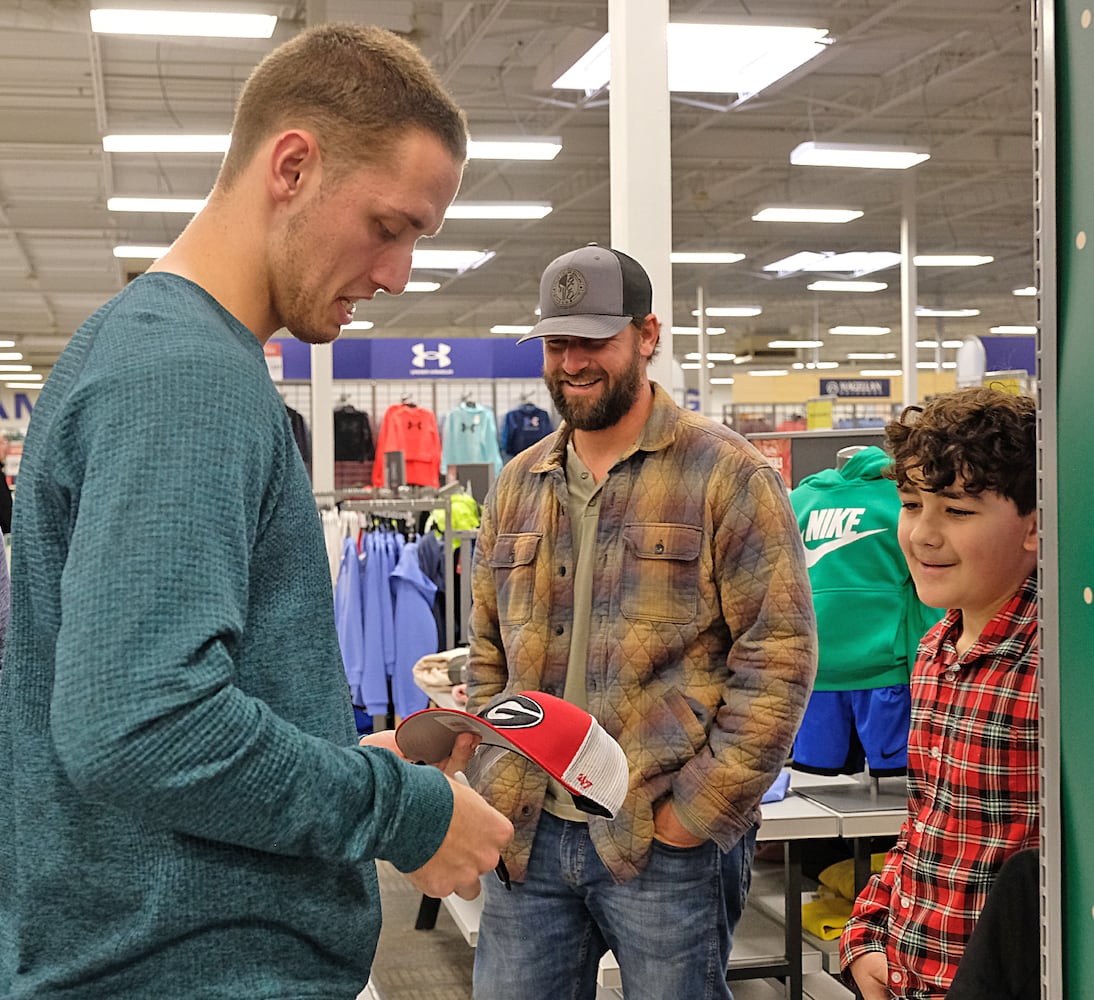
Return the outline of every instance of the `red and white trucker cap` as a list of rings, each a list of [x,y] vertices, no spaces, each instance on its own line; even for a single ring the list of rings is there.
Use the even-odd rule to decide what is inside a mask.
[[[459,732],[478,733],[484,744],[512,751],[530,759],[569,790],[578,809],[613,819],[626,797],[629,781],[628,763],[621,747],[586,710],[544,692],[524,691],[486,708],[479,716],[455,709],[430,708],[406,717],[396,730],[395,739],[400,750],[409,760],[433,763],[448,757]]]

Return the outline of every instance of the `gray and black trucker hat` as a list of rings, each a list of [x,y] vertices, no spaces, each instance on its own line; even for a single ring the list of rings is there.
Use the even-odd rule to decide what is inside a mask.
[[[591,244],[558,256],[546,268],[541,279],[539,301],[540,321],[516,343],[549,336],[569,336],[594,339],[606,339],[616,334],[635,317],[644,317],[652,311],[652,286],[646,271],[637,261],[620,251]]]

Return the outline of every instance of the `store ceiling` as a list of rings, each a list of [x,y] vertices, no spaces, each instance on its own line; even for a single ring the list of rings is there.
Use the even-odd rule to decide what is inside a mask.
[[[108,196],[205,196],[215,178],[217,155],[104,154],[101,135],[128,132],[227,132],[237,91],[253,65],[271,46],[314,20],[355,20],[382,24],[406,34],[430,56],[469,117],[473,136],[559,136],[564,148],[553,162],[471,161],[459,199],[476,201],[549,200],[554,210],[539,222],[448,221],[434,246],[495,250],[488,264],[460,276],[415,272],[414,278],[441,280],[441,290],[363,303],[357,312],[383,336],[488,336],[491,325],[532,323],[540,272],[554,255],[587,241],[609,242],[609,100],[551,88],[556,72],[607,29],[607,2],[363,2],[178,2],[159,6],[277,13],[282,18],[271,41],[178,40],[90,34],[87,0],[4,0],[0,5],[0,331],[44,374],[79,323],[147,263],[115,259],[115,244],[166,244],[180,232],[186,216],[107,212]],[[899,267],[869,276],[889,284],[885,291],[867,294],[811,292],[805,286],[824,273],[775,278],[762,267],[795,251],[899,250],[904,172],[790,166],[789,151],[802,141],[894,141],[929,147],[932,158],[912,171],[919,252],[988,254],[995,261],[976,268],[918,268],[920,306],[980,310],[968,319],[919,319],[920,339],[959,339],[1000,324],[1034,324],[1036,301],[1011,292],[1034,283],[1030,8],[1017,0],[746,0],[724,2],[671,0],[670,17],[790,21],[826,27],[834,43],[804,68],[738,107],[725,95],[677,95],[671,104],[673,244],[677,250],[736,250],[748,256],[736,265],[673,265],[674,322],[691,325],[699,286],[708,306],[760,305],[758,317],[711,321],[729,330],[710,340],[710,350],[729,353],[786,337],[822,339],[824,348],[800,351],[798,361],[842,361],[841,375],[893,363],[847,363],[848,351],[900,352]],[[861,208],[865,215],[843,226],[753,222],[756,209],[773,203]],[[833,337],[826,332],[837,324],[889,326],[893,333],[879,337]],[[676,358],[696,349],[695,337],[674,337]]]

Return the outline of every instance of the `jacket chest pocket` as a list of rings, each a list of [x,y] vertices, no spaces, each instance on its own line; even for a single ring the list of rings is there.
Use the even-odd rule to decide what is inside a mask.
[[[542,533],[515,533],[511,534],[499,534],[490,557],[490,565],[494,575],[499,620],[500,624],[524,624],[531,616],[534,595],[536,554],[542,537]]]
[[[628,524],[623,529],[624,544],[621,609],[625,618],[684,624],[695,619],[698,603],[699,558],[702,542],[702,529],[689,525],[652,523]]]

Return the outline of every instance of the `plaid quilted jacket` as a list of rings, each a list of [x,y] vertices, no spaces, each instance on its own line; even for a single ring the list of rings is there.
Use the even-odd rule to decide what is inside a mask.
[[[591,835],[603,862],[619,882],[643,869],[653,835],[653,805],[669,794],[682,821],[728,850],[758,818],[758,803],[785,761],[811,689],[816,669],[815,624],[800,535],[780,477],[750,444],[727,428],[680,408],[656,385],[654,408],[639,440],[612,469],[605,485],[598,522],[586,683],[589,710],[623,747],[630,766],[630,793],[615,820],[589,817]],[[469,712],[524,689],[563,694],[570,637],[574,556],[564,466],[568,429],[564,423],[555,433],[514,458],[503,470],[484,506],[473,566],[472,638],[469,665]],[[517,828],[505,859],[515,880],[523,877],[546,790],[546,774],[522,758],[510,753],[477,782],[480,790]]]

